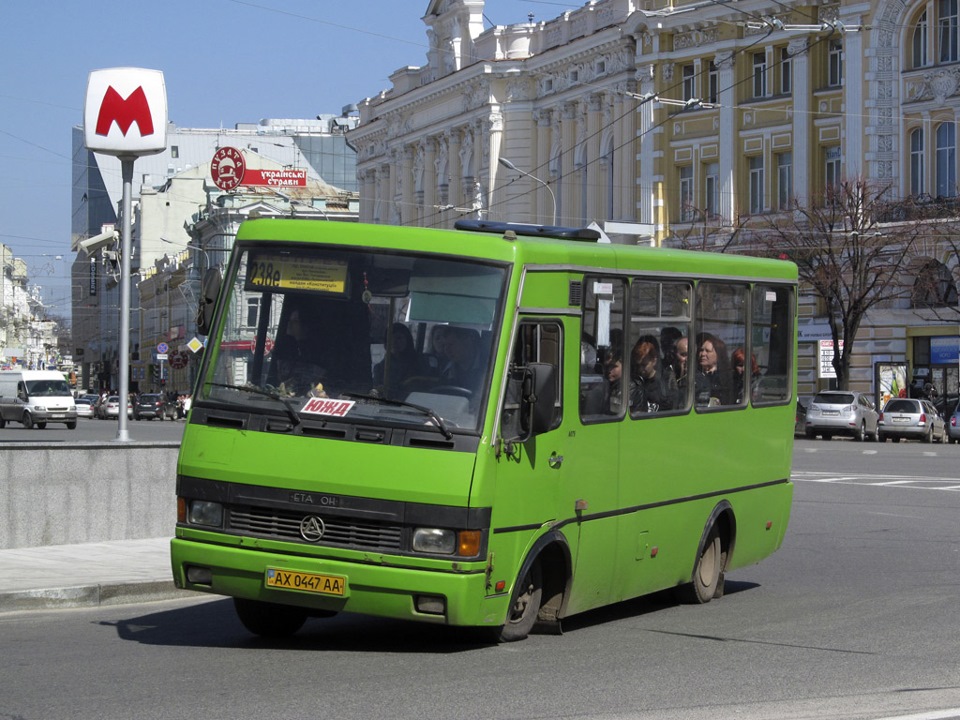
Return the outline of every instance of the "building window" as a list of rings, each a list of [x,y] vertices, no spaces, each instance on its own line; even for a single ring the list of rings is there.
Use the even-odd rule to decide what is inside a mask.
[[[956,127],[953,121],[939,124],[936,133],[936,192],[938,197],[952,197],[956,195]]]
[[[910,134],[910,193],[916,197],[925,193],[924,171],[924,134],[922,129],[915,129]]]
[[[793,200],[792,167],[792,152],[777,154],[778,209],[783,210],[787,210],[792,206]]]
[[[719,103],[719,71],[717,65],[711,60],[708,67],[708,102],[713,103]]]
[[[825,188],[828,199],[839,189],[841,181],[841,164],[842,156],[840,146],[836,146],[825,149]]]
[[[175,159],[179,158],[179,146],[175,145],[170,146],[171,158]]]
[[[696,88],[695,65],[692,64],[682,65],[682,82],[683,100],[690,100],[696,98]]]
[[[842,41],[837,39],[829,40],[828,55],[828,86],[835,87],[842,84],[843,74],[843,48]]]
[[[927,14],[925,10],[918,19],[916,27],[913,34],[912,49],[912,66],[915,68],[925,67],[927,63],[928,49],[927,51],[928,39],[928,29]]]
[[[958,0],[939,0],[938,31],[939,59],[941,63],[958,61]]]
[[[706,166],[705,177],[705,209],[708,215],[714,217],[719,215],[719,167],[717,163],[711,163]]]
[[[753,53],[753,98],[760,98],[765,97],[767,93],[766,88],[766,77],[767,65],[765,52]]]
[[[252,297],[247,298],[246,317],[246,325],[251,328],[256,328],[258,325],[260,304],[259,303],[259,297]]]
[[[764,165],[762,156],[754,156],[749,158],[749,205],[751,214],[761,214],[764,210]]]
[[[694,182],[693,167],[691,165],[679,168],[680,213],[681,222],[693,222],[695,218]]]
[[[787,47],[780,48],[780,93],[787,95],[792,92],[792,59]]]

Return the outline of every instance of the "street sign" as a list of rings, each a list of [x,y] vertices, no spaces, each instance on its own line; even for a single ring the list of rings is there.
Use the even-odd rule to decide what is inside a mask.
[[[133,157],[158,153],[166,150],[167,106],[164,80],[162,71],[137,68],[122,67],[91,71],[89,77],[84,112],[84,137],[87,150],[124,157]]]
[[[166,342],[161,342],[156,346],[157,353],[162,354],[167,354],[169,348]]]
[[[158,361],[165,361],[168,359],[168,355],[165,353],[158,353],[156,357]]]

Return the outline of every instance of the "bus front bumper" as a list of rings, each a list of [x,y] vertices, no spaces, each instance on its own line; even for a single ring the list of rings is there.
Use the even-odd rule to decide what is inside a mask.
[[[458,626],[498,626],[503,624],[509,599],[505,594],[488,595],[485,571],[445,572],[332,559],[288,555],[242,547],[233,547],[174,537],[171,541],[171,559],[175,585],[180,588],[260,601],[297,606],[320,611],[351,612],[376,616]],[[287,588],[268,587],[268,572],[274,579],[279,570]],[[316,578],[327,579],[331,584],[324,589]],[[304,578],[311,581],[312,589],[302,582]]]

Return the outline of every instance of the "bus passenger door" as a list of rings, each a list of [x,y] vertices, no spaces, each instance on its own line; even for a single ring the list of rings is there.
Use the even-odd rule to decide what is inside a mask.
[[[566,441],[568,430],[564,398],[562,392],[565,374],[563,358],[565,344],[570,345],[563,319],[520,318],[514,339],[508,381],[501,414],[498,444],[496,492],[492,522],[496,572],[493,580],[512,582],[531,546],[546,527],[555,525],[564,518],[558,499],[565,469]],[[554,367],[555,396],[553,420],[547,429],[522,441],[514,440],[527,434],[521,416],[522,370],[531,363],[544,363]]]

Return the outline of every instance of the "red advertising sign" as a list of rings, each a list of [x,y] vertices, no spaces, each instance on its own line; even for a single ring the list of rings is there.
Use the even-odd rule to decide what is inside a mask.
[[[84,113],[84,128],[85,144],[88,149],[107,154],[133,157],[158,153],[166,150],[167,106],[164,79],[161,71],[136,68],[114,68],[94,71],[89,74]]]
[[[291,187],[305,187],[307,180],[307,171],[303,169],[284,169],[280,170],[260,169],[247,169],[242,182],[243,185],[252,186]]]
[[[218,149],[214,155],[211,165],[211,172],[213,180],[216,186],[223,190],[232,190],[242,184],[246,171],[245,161],[241,152],[235,148],[227,146]]]

